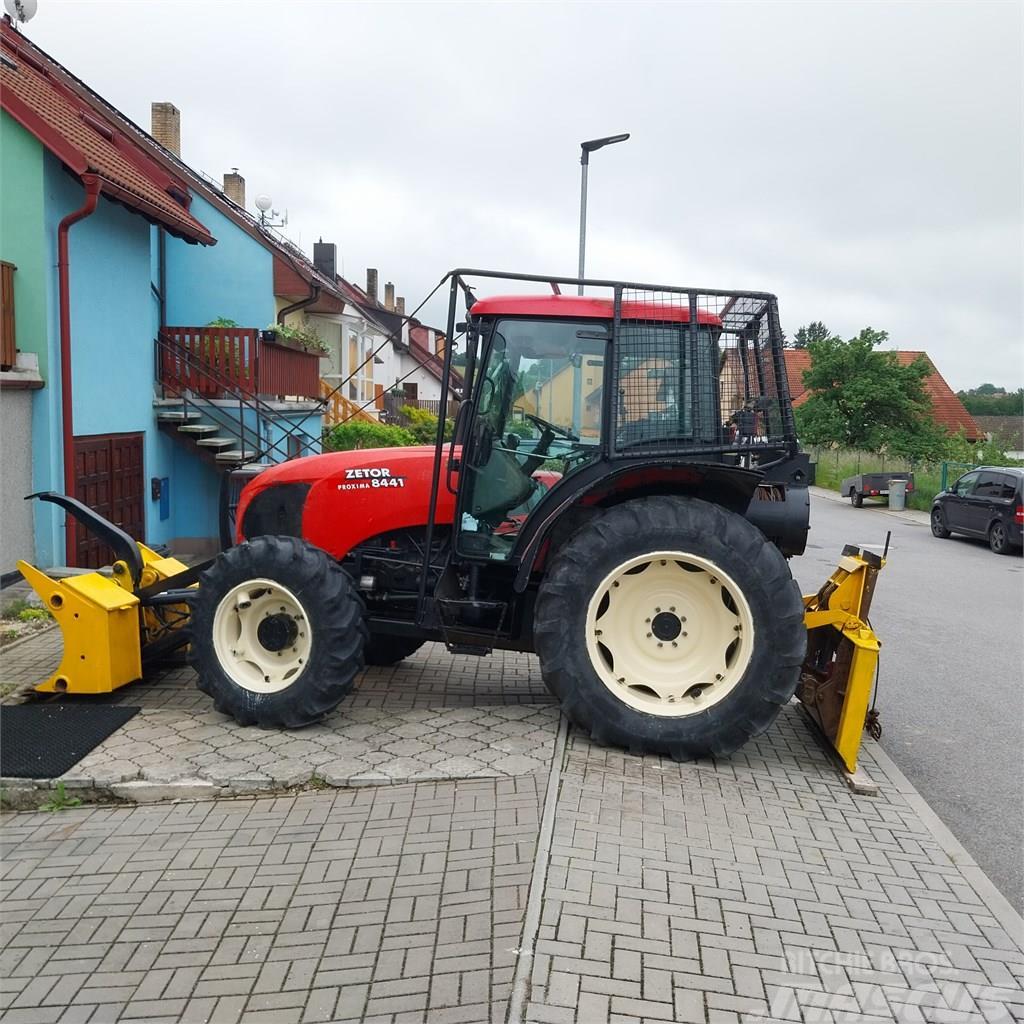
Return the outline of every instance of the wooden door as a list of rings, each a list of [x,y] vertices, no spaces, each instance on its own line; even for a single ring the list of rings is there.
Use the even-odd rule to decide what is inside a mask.
[[[74,438],[75,478],[75,495],[82,502],[138,540],[144,540],[144,492],[143,433],[80,436]],[[98,568],[111,563],[113,551],[76,523],[75,566],[87,568]]]

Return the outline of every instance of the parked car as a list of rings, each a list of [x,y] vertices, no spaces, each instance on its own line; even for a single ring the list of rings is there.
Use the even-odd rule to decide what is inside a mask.
[[[931,511],[931,529],[934,536],[945,539],[954,533],[987,539],[992,550],[1002,555],[1021,550],[1024,528],[1024,469],[1003,467],[981,467],[963,475],[947,490],[940,492],[934,499]]]
[[[907,480],[906,495],[912,494],[914,487],[914,476],[912,472],[878,472],[876,473],[865,473],[846,478],[841,482],[840,493],[844,496],[849,497],[853,506],[858,508],[862,507],[864,498],[884,498],[888,500],[890,480]]]

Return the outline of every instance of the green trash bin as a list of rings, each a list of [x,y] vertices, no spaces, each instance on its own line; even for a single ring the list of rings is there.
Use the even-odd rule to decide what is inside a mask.
[[[908,481],[905,479],[890,479],[888,482],[889,492],[888,507],[893,510],[904,510],[906,507],[906,494]]]

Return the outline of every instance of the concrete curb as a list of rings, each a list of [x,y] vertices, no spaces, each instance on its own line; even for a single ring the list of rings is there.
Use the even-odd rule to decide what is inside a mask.
[[[906,801],[933,835],[940,847],[958,867],[995,918],[1020,949],[1024,952],[1024,919],[996,887],[934,810],[930,806],[878,742],[870,747],[871,755],[892,785]]]

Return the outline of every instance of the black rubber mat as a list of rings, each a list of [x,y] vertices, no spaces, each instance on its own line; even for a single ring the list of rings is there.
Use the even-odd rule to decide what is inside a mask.
[[[134,707],[47,702],[35,704],[0,706],[0,776],[39,779],[55,778],[63,774],[136,714],[141,709]]]

